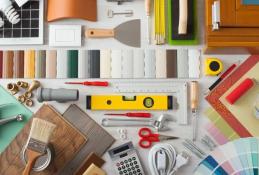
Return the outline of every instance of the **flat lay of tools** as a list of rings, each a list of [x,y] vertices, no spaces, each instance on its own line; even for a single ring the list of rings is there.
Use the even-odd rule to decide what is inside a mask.
[[[258,175],[259,135],[259,60],[257,43],[258,37],[259,3],[255,0],[230,0],[226,2],[215,0],[204,1],[200,0],[0,0],[0,175],[192,175],[226,175],[230,174],[241,175]]]

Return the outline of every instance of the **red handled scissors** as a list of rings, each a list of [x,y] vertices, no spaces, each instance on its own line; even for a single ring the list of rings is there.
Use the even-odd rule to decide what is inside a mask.
[[[170,136],[163,135],[157,134],[152,133],[151,129],[147,128],[141,128],[139,131],[138,135],[140,136],[139,145],[140,147],[145,148],[149,148],[151,147],[153,142],[159,142],[165,140],[178,139],[178,137]]]

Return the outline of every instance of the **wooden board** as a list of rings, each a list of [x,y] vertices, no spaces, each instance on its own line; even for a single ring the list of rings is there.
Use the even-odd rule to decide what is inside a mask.
[[[80,149],[87,141],[85,136],[84,136],[76,129],[65,120],[61,115],[48,105],[43,105],[36,113],[33,117],[37,117],[48,121],[53,123],[57,125],[57,126],[50,141],[54,147],[56,156],[51,165],[45,170],[37,173],[32,171],[31,175],[51,175],[58,174],[71,159],[73,159],[76,154]],[[32,118],[25,126],[22,130],[11,143],[7,148],[0,156],[0,175],[21,175],[25,167],[20,159],[20,153],[28,138],[29,133],[32,120]]]
[[[81,131],[88,140],[87,144],[83,147],[74,159],[70,161],[60,174],[61,175],[72,175],[86,159],[92,152],[101,157],[110,147],[115,141],[115,139],[104,129],[89,116],[81,109],[76,105],[71,105],[65,112],[63,115],[64,118]]]

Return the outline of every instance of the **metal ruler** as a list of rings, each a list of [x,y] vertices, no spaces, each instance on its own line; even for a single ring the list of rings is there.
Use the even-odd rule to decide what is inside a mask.
[[[177,120],[178,124],[185,125],[189,124],[188,123],[188,83],[185,81],[163,80],[145,80],[142,79],[138,80],[126,80],[128,81],[120,80],[116,80],[112,81],[113,92],[116,93],[154,93],[173,94],[173,95],[176,99],[178,107],[178,113]]]

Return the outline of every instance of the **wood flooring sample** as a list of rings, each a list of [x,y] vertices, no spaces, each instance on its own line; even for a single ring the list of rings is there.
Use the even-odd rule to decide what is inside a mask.
[[[49,167],[45,170],[41,172],[31,172],[31,175],[55,175],[59,173],[70,160],[72,160],[81,148],[85,144],[87,140],[85,136],[81,134],[78,130],[71,125],[57,112],[53,108],[48,105],[43,105],[34,115],[33,117],[43,119],[53,123],[57,125],[51,138],[50,143],[54,146],[55,152],[55,157],[53,161]],[[26,143],[30,130],[32,118],[25,126],[22,130],[11,143],[7,148],[0,156],[0,175],[21,175],[25,167],[20,158],[20,153],[23,147]]]

